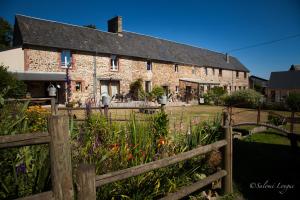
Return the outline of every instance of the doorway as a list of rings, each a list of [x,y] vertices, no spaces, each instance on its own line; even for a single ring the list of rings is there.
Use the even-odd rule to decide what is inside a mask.
[[[120,93],[120,81],[116,80],[101,80],[100,83],[100,92],[101,96],[105,95],[109,95],[111,97],[115,96]]]

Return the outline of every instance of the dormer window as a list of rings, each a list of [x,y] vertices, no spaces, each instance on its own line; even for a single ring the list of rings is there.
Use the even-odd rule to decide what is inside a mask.
[[[239,78],[239,71],[236,71],[236,78]]]
[[[247,73],[245,71],[244,73],[244,79],[248,78],[247,77]]]
[[[119,65],[118,61],[118,57],[116,55],[112,55],[110,61],[111,67],[111,71],[118,71],[118,63]]]
[[[209,68],[205,67],[205,73],[206,77],[208,74],[208,69]]]
[[[69,50],[62,50],[61,53],[61,67],[64,68],[71,68],[72,66],[72,62],[71,51]]]
[[[175,64],[174,68],[175,70],[175,72],[179,72],[178,64]]]
[[[147,69],[148,71],[152,71],[152,62],[151,61],[147,61]]]
[[[213,75],[215,75],[215,68],[212,68]]]

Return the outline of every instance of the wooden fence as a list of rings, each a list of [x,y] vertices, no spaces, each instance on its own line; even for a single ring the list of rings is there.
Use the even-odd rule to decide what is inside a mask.
[[[173,193],[170,193],[162,199],[174,200],[175,199],[180,199],[196,191],[213,182],[223,178],[224,192],[226,193],[230,193],[233,191],[232,184],[232,130],[230,126],[228,126],[228,120],[224,120],[225,124],[224,128],[225,134],[225,139],[216,142],[205,146],[201,146],[190,151],[148,163],[141,165],[101,175],[95,175],[95,168],[93,165],[85,164],[80,164],[77,170],[77,182],[78,200],[82,200],[87,199],[92,200],[96,199],[96,187],[100,187],[103,185],[117,181],[123,180],[132,177],[157,169],[169,166],[176,163],[190,159],[196,156],[202,155],[221,148],[221,147],[225,147],[224,152],[224,169],[217,172],[191,185],[180,188],[179,190]]]
[[[201,146],[190,151],[141,165],[122,170],[109,173],[102,175],[96,175],[94,166],[86,164],[80,164],[77,170],[76,176],[77,188],[77,199],[82,200],[96,200],[96,187],[101,187],[102,185],[129,178],[157,169],[161,168],[205,154],[224,147],[224,169],[217,172],[191,185],[183,187],[176,192],[167,194],[163,199],[179,199],[192,193],[215,181],[223,178],[223,184],[225,193],[230,193],[233,191],[232,184],[232,128],[228,124],[228,120],[224,120],[224,125],[225,139],[216,142],[205,146]],[[58,115],[52,115],[49,117],[48,132],[44,133],[32,133],[16,135],[0,136],[0,149],[30,145],[45,144],[49,144],[51,163],[51,172],[52,190],[50,191],[26,197],[19,199],[26,200],[34,200],[38,199],[53,200],[70,200],[74,198],[74,193],[72,176],[71,153],[69,130],[69,120],[68,116]]]
[[[26,200],[33,200],[42,199],[49,200],[47,199],[64,200],[73,199],[74,195],[73,186],[72,173],[71,156],[71,152],[69,132],[69,121],[67,116],[50,115],[48,122],[48,132],[44,133],[33,133],[14,135],[0,136],[0,149],[7,148],[43,144],[49,144],[51,163],[51,171],[52,191],[45,192],[38,194],[26,197],[19,199]]]

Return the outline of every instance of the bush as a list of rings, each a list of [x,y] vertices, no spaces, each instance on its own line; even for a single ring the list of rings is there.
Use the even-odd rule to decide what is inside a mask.
[[[5,98],[19,98],[25,96],[26,92],[26,86],[24,83],[24,82],[17,80],[12,74],[7,71],[7,67],[5,67],[2,65],[0,65],[0,92],[2,97]]]
[[[290,110],[295,111],[300,111],[300,93],[290,93],[286,100],[286,104],[287,104]]]
[[[130,84],[130,88],[129,93],[130,93],[133,100],[139,100],[145,97],[145,93],[143,87],[143,80],[140,78]]]
[[[225,97],[224,100],[226,105],[229,106],[244,107],[253,108],[257,107],[262,97],[262,95],[255,91],[251,89],[246,89],[248,90],[241,90],[233,92],[232,94]]]
[[[208,93],[204,95],[204,99],[206,103],[208,103],[212,102],[216,105],[220,105],[224,103],[223,98],[222,98],[227,92],[224,88],[220,87],[215,87],[211,89],[207,92]]]
[[[270,114],[268,116],[268,123],[270,123],[276,126],[283,125],[285,125],[287,122],[284,117],[274,115]]]
[[[164,95],[164,89],[160,86],[154,86],[154,87],[150,93],[148,95],[148,99],[151,100],[157,99],[159,97]]]

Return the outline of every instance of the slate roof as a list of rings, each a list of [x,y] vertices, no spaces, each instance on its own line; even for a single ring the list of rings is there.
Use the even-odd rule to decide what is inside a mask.
[[[270,81],[269,79],[268,87],[271,89],[300,89],[300,71],[283,71],[281,72],[272,72],[270,76]]]
[[[116,33],[105,32],[95,29],[61,23],[20,15],[16,15],[15,28],[15,33],[14,45],[33,45],[75,50],[90,52],[94,52],[127,56],[142,58],[146,59],[163,61],[200,66],[205,66],[250,72],[249,70],[235,58],[230,55],[230,62],[226,63],[226,57],[224,54],[208,50],[153,37],[143,35],[135,33],[123,31],[121,37]]]
[[[291,65],[290,70],[290,71],[295,70],[296,71],[300,71],[300,65]]]

